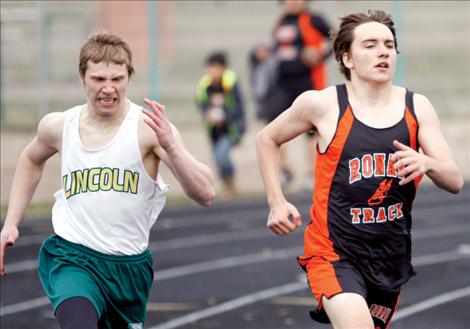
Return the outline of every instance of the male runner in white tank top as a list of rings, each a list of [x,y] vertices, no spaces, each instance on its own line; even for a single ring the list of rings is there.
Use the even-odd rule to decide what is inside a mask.
[[[79,68],[80,78],[87,97],[87,103],[62,112],[50,113],[40,121],[36,137],[23,151],[18,162],[13,182],[7,216],[1,234],[0,257],[0,275],[4,275],[4,259],[6,247],[13,245],[19,236],[18,226],[38,184],[46,161],[56,153],[61,153],[63,187],[55,194],[56,200],[53,210],[54,235],[46,240],[41,248],[39,259],[39,273],[45,292],[51,300],[56,315],[62,328],[142,328],[145,318],[145,307],[153,278],[152,259],[148,247],[149,232],[164,205],[167,186],[158,174],[161,161],[169,168],[188,196],[205,207],[211,205],[215,194],[213,186],[214,178],[210,169],[192,156],[184,146],[179,132],[167,118],[164,106],[153,100],[144,99],[150,109],[144,109],[128,100],[126,94],[133,71],[131,50],[126,42],[113,33],[104,32],[91,35],[81,48]]]

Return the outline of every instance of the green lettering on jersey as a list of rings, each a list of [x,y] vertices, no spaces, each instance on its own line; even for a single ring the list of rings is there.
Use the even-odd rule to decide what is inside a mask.
[[[102,168],[92,168],[89,170],[88,181],[88,191],[94,192],[99,190],[99,185],[100,184],[95,183],[95,176],[99,176],[101,169]],[[99,183],[99,179],[98,182]]]
[[[124,190],[123,185],[124,184],[119,184],[119,169],[115,168],[113,170],[112,184],[112,189],[115,191],[121,192]]]
[[[67,188],[68,175],[64,175],[63,178],[63,187],[65,194],[66,198],[68,198],[72,195],[71,194],[70,188]]]
[[[104,168],[101,170],[100,177],[100,190],[105,191],[109,191],[112,187],[112,179],[113,171],[109,168]]]
[[[83,171],[79,170],[76,171],[71,174],[74,175],[77,182],[76,185],[76,189],[73,194],[79,193],[86,192],[88,187],[87,185],[88,181],[88,177],[89,169],[84,169]]]
[[[75,195],[89,192],[104,191],[113,191],[137,194],[138,190],[139,177],[139,173],[126,170],[123,171],[118,168],[110,168],[106,167],[102,168],[94,167],[96,168],[88,168],[74,171],[67,175],[63,176],[62,180],[64,192],[67,199]],[[120,177],[122,178],[120,182]]]
[[[124,190],[125,192],[129,192],[135,194],[137,193],[139,177],[139,173],[135,172],[134,173],[128,170],[124,170]]]

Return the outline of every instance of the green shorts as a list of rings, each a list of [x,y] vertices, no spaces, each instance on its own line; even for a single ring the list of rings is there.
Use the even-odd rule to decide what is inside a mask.
[[[56,235],[52,235],[44,242],[39,253],[39,276],[44,290],[51,301],[54,311],[64,301],[73,297],[83,297],[88,299],[93,305],[98,315],[99,321],[99,328],[114,329],[143,328],[146,314],[146,306],[153,279],[153,261],[149,249],[140,255],[124,256],[106,255],[79,244],[72,243]]]

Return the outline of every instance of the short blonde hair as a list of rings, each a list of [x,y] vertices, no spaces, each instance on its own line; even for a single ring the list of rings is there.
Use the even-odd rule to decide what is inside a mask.
[[[134,73],[134,68],[132,64],[132,53],[128,43],[123,40],[119,35],[104,30],[103,32],[94,33],[87,39],[80,49],[79,66],[79,72],[81,77],[84,77],[87,69],[87,65],[88,61],[92,61],[94,63],[98,63],[103,61],[107,63],[124,64],[126,65],[129,77],[131,77]]]

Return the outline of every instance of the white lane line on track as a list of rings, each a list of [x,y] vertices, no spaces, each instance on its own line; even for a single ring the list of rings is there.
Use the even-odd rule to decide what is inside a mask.
[[[152,251],[171,250],[189,247],[192,247],[224,242],[235,241],[265,237],[274,237],[273,233],[264,227],[263,228],[253,229],[247,231],[225,232],[180,238],[165,241],[149,243],[149,246]],[[462,233],[470,232],[470,223],[460,224],[448,225],[444,227],[435,227],[418,230],[412,234],[414,240],[448,235]],[[291,234],[296,234],[303,233],[303,230],[296,230]]]
[[[190,216],[185,216],[176,218],[166,217],[159,219],[152,229],[152,231],[199,226],[211,225],[230,222],[234,217],[238,221],[242,220],[245,221],[252,221],[256,216],[263,220],[267,218],[268,212],[266,209],[253,209],[251,210],[238,210],[227,213],[220,213],[198,214]],[[15,247],[23,247],[32,245],[41,244],[50,233],[21,236],[17,243],[15,243]],[[458,205],[446,210],[445,214],[439,216],[443,217],[469,215],[468,204]],[[414,215],[413,216],[414,220],[424,220],[436,217],[436,210],[434,209],[424,208],[426,209],[413,210]],[[307,223],[309,219],[307,213],[304,220]]]
[[[425,208],[417,208],[419,209],[413,208],[412,212],[413,220],[419,220],[417,221],[427,220],[431,218],[435,218],[439,217],[444,219],[448,219],[449,217],[469,215],[470,213],[468,208],[469,208],[468,204],[460,204],[450,207],[443,208],[442,206],[436,207],[429,206]],[[441,212],[438,211],[441,210]]]
[[[260,301],[306,289],[306,284],[303,282],[295,282],[288,284],[275,287],[257,292],[252,294],[246,295],[240,297],[215,306],[210,307],[202,310],[193,312],[181,317],[179,317],[156,326],[151,327],[148,329],[172,329],[206,318],[240,308],[241,307]]]
[[[168,279],[204,272],[206,272],[217,269],[222,269],[244,265],[268,261],[284,259],[294,257],[302,254],[303,248],[299,247],[285,249],[273,250],[268,253],[254,253],[241,256],[229,257],[216,260],[192,264],[159,271],[155,272],[155,277],[154,281],[158,281]]]
[[[257,209],[239,210],[234,210],[226,213],[220,212],[203,214],[202,212],[195,215],[184,216],[180,216],[176,218],[168,217],[164,217],[158,220],[153,230],[169,229],[199,226],[211,225],[224,222],[238,220],[253,220],[255,216],[263,220],[267,220],[268,213],[269,213],[268,209]],[[469,215],[468,203],[460,204],[460,203],[449,208],[435,207],[431,205],[421,208],[419,206],[415,206],[412,211],[413,219],[417,218],[420,220],[436,217],[438,215],[445,218],[455,216]],[[310,219],[309,214],[307,211],[304,215],[304,222],[308,222]],[[439,212],[440,208],[443,212]]]
[[[254,239],[264,237],[275,237],[275,235],[265,227],[261,228],[243,231],[234,231],[200,235],[196,236],[179,238],[158,242],[153,242],[149,244],[149,248],[153,251],[172,250],[218,243],[223,243],[233,241],[238,241],[250,239]],[[301,229],[293,232],[293,234],[302,233]]]
[[[221,304],[197,311],[188,314],[149,328],[150,329],[174,329],[190,323],[240,308],[247,305],[263,300],[307,289],[307,286],[304,280],[299,279],[299,282],[279,286],[247,295],[239,297]],[[410,315],[452,300],[470,295],[470,286],[466,288],[447,293],[409,307],[397,312],[392,321],[395,321]],[[418,267],[432,264],[430,258],[434,257],[435,263],[442,263],[446,256],[448,262],[459,258],[448,257],[450,253],[441,253],[443,254],[428,255],[417,257],[418,261],[414,265]],[[462,258],[462,253],[452,252],[456,254]],[[312,298],[312,306],[315,304]]]
[[[425,255],[414,257],[412,258],[412,262],[413,266],[417,267],[422,266],[432,265],[461,259],[470,258],[470,253],[462,252],[462,247],[467,245],[459,245],[455,251],[443,252],[442,253]]]
[[[172,239],[164,241],[150,243],[149,248],[156,253],[164,250],[171,250],[201,246],[218,243],[224,243],[232,241],[238,241],[268,237],[276,237],[273,233],[266,228],[252,230],[219,233],[211,234],[206,234],[192,237]],[[15,273],[34,270],[37,269],[38,261],[35,259],[31,260],[27,260],[13,263],[7,263],[6,265],[7,273]],[[292,233],[295,234],[299,234],[304,232],[302,230],[298,230]]]
[[[266,228],[261,228],[256,230],[215,233],[213,234],[207,234],[184,238],[179,238],[158,242],[153,242],[149,244],[149,248],[153,251],[172,250],[187,248],[225,242],[246,240],[267,237],[276,237],[273,233]],[[412,241],[435,237],[444,236],[454,234],[460,234],[470,232],[470,224],[466,223],[462,224],[458,224],[421,229],[412,232]],[[19,262],[6,264],[8,273],[14,273],[33,270],[37,269],[37,260],[26,260]],[[298,234],[303,233],[303,230],[297,230],[292,234]]]
[[[461,244],[463,245],[459,245],[458,250],[459,253],[464,254],[470,255],[470,244]]]
[[[152,229],[152,231],[159,230],[194,227],[195,226],[199,227],[207,225],[222,224],[227,224],[235,218],[237,222],[244,221],[253,221],[259,217],[259,220],[265,220],[267,215],[267,211],[263,209],[256,209],[254,210],[249,210],[237,211],[228,215],[215,214],[199,215],[183,217],[179,217],[178,219],[166,217],[158,220],[156,225]],[[442,217],[448,217],[470,215],[468,208],[468,205],[460,205],[450,209],[446,209],[446,213],[441,215],[434,209],[427,208],[414,211],[413,220],[419,220],[417,221],[427,220],[431,218]],[[38,234],[21,237],[15,245],[15,247],[23,247],[37,244],[41,244],[50,233]],[[309,219],[309,215],[308,214],[304,216],[304,223],[308,223]],[[448,230],[452,230],[452,225],[450,225]],[[211,218],[213,217],[217,217],[217,219]],[[454,224],[457,225],[464,225],[462,224]]]
[[[25,302],[21,302],[16,304],[5,306],[0,308],[0,316],[4,316],[17,313],[39,307],[49,304],[49,300],[48,297],[39,297],[41,298],[37,298],[29,300]]]
[[[424,228],[411,231],[412,241],[424,239],[434,237],[439,237],[443,236],[470,232],[470,223],[465,223],[461,224],[452,224],[444,226]]]
[[[465,297],[470,296],[470,286],[469,286],[452,291],[448,292],[442,294],[423,301],[417,303],[402,309],[399,309],[393,318],[392,322],[400,320],[414,314],[427,310],[436,306],[450,302],[457,299]]]
[[[292,248],[273,250],[269,254],[263,253],[257,253],[234,257],[221,259],[207,262],[199,263],[158,271],[155,276],[155,281],[160,281],[197,273],[207,272],[216,269],[220,269],[255,263],[259,263],[265,261],[277,260],[292,257],[301,253],[301,248]],[[459,252],[462,248],[458,247],[457,252],[445,252],[440,254],[426,255],[415,258],[414,266],[418,267],[428,265],[470,257],[469,253]],[[0,308],[0,313],[3,317],[8,310],[8,315],[36,308],[47,304],[47,298],[43,297],[20,303],[6,306]]]
[[[27,260],[13,263],[5,265],[7,275],[8,274],[36,270],[38,267],[38,262],[37,258],[32,260]]]
[[[176,218],[170,217],[164,217],[160,220],[157,220],[156,225],[154,225],[153,230],[168,229],[190,227],[208,225],[213,225],[221,222],[225,222],[245,220],[253,220],[253,217],[259,217],[267,220],[268,210],[256,208],[254,209],[247,209],[233,210],[228,212],[198,213],[194,215],[180,216]]]
[[[165,217],[158,219],[151,231],[157,231],[169,229],[210,225],[232,222],[236,217],[236,221],[253,221],[256,216],[262,216],[267,218],[268,211],[264,209],[255,209],[253,210],[244,210],[236,211],[226,214],[215,213],[203,214],[198,214],[190,216],[179,217],[177,218]],[[15,244],[15,247],[24,247],[37,244],[41,244],[47,237],[53,233],[50,232],[21,236]],[[227,219],[218,220],[213,217],[219,218],[222,217],[227,217]]]
[[[296,247],[292,248],[273,250],[268,253],[255,253],[246,255],[221,259],[207,262],[199,263],[158,271],[155,275],[155,281],[160,281],[197,273],[205,272],[217,269],[220,269],[268,261],[284,259],[293,257],[302,253],[302,248]],[[48,304],[48,297],[43,297],[24,302],[6,306],[0,308],[0,314],[2,315],[12,314],[36,308]]]
[[[177,267],[156,272],[157,279],[166,279],[192,273],[205,272],[207,267],[212,268],[222,268],[230,266],[235,266],[248,264],[264,260],[281,259],[294,256],[302,252],[301,247],[295,247],[271,252],[275,255],[267,255],[264,253],[254,253],[241,256],[232,257],[211,261]],[[469,252],[464,251],[468,249],[468,245],[461,245],[457,248],[457,252],[453,251],[436,254],[418,256],[413,258],[413,266],[423,266],[429,264],[434,264],[437,262],[445,262],[451,260],[456,260],[470,256]],[[26,261],[18,262],[7,265],[7,273],[9,274],[33,270],[37,269],[38,264],[38,260],[28,260]]]

